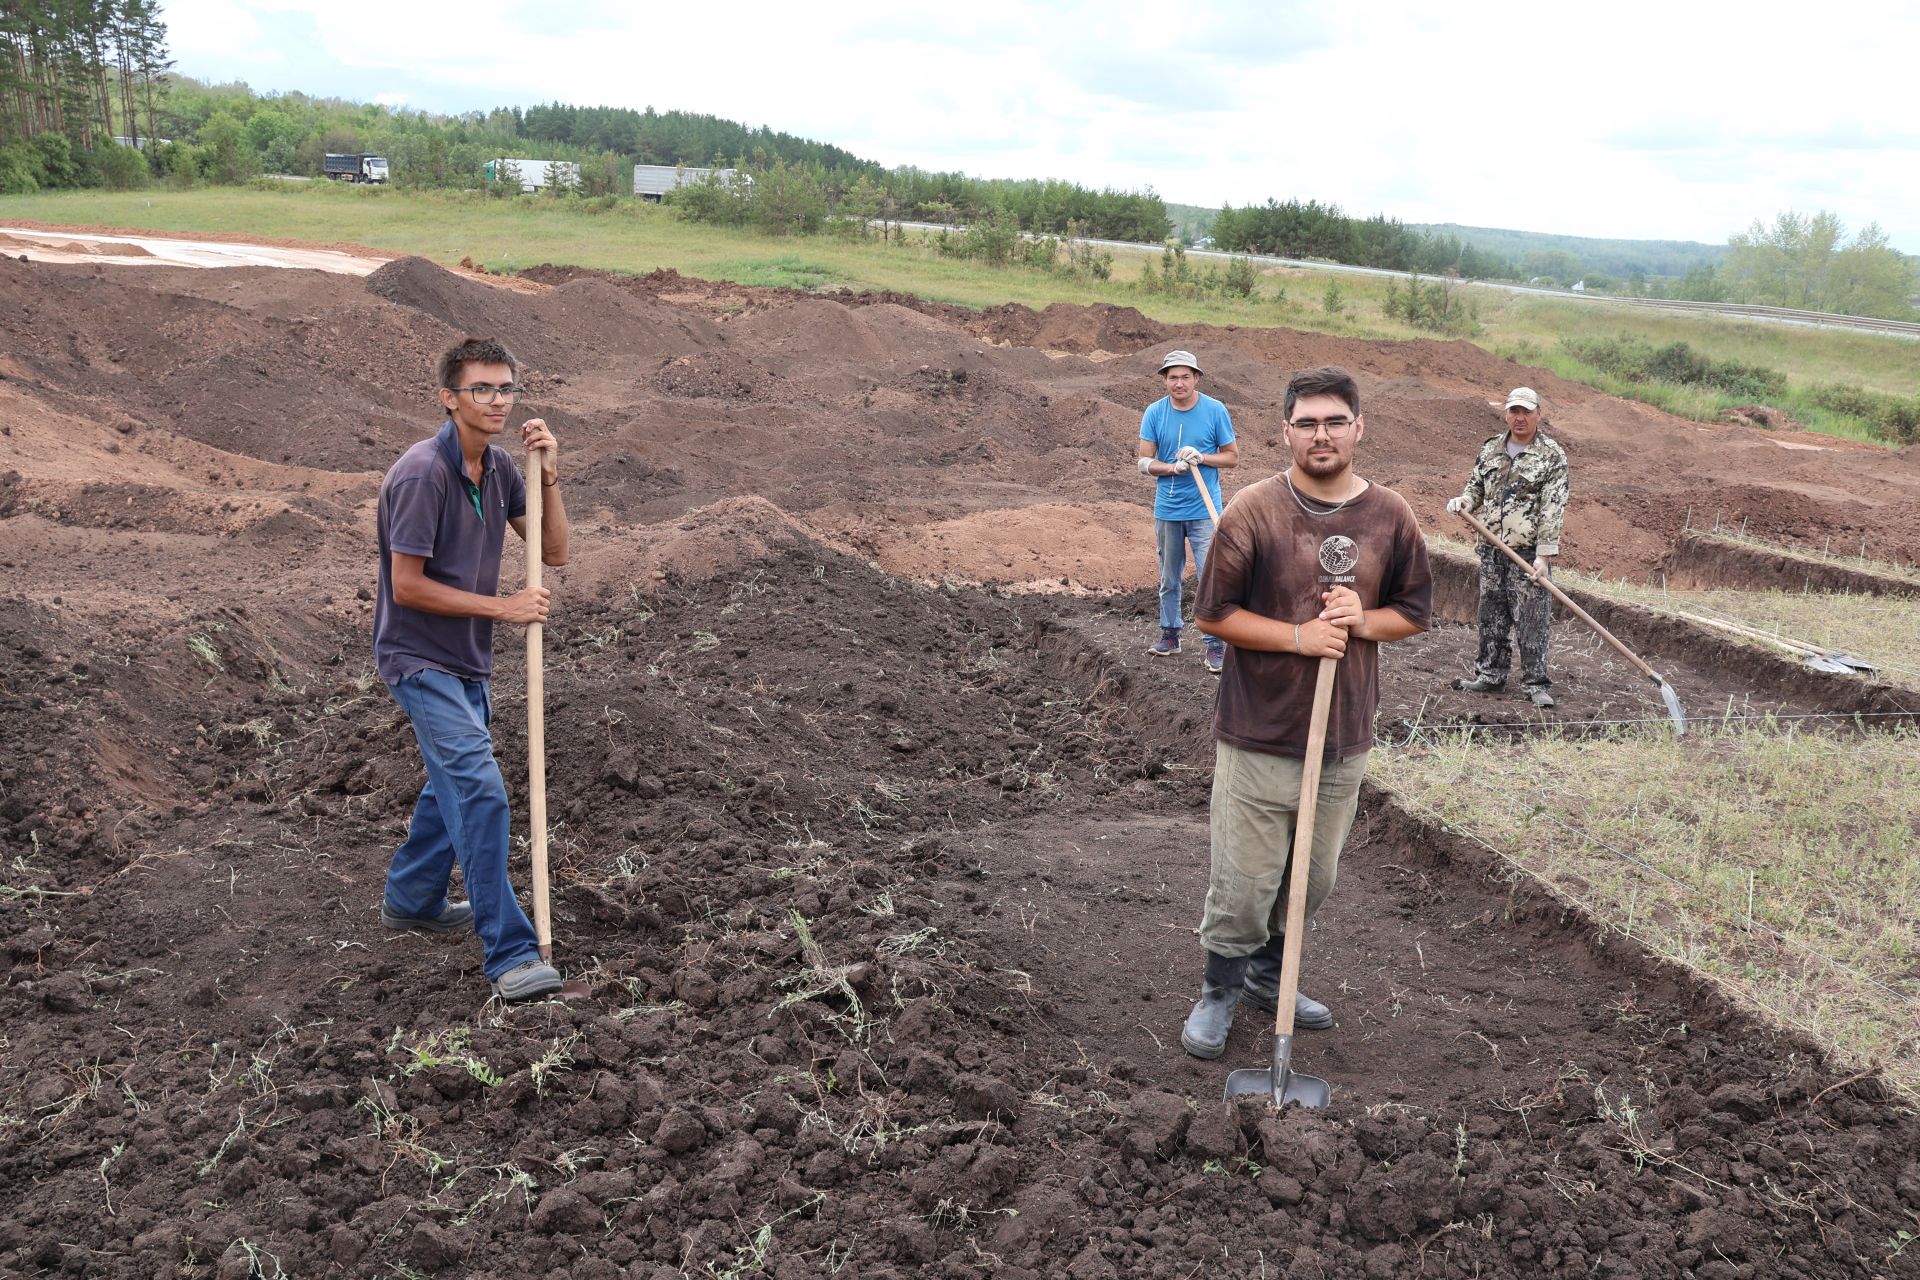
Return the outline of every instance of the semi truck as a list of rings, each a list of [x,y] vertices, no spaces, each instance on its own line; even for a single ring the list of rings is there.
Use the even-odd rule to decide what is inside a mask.
[[[486,162],[482,170],[488,182],[499,182],[517,178],[523,192],[532,192],[550,187],[571,188],[579,187],[581,181],[579,165],[574,162],[519,158],[499,158]]]
[[[694,184],[716,174],[721,182],[731,183],[742,178],[736,168],[700,168],[666,165],[636,165],[634,167],[634,194],[645,200],[657,202],[667,193],[679,187]]]
[[[323,168],[324,175],[331,180],[361,183],[387,183],[389,178],[388,160],[383,156],[371,153],[329,153],[324,155]]]

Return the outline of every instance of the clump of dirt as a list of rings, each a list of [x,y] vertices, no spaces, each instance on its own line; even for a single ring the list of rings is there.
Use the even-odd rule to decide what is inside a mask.
[[[1731,425],[1755,427],[1770,430],[1804,430],[1804,424],[1782,410],[1759,404],[1750,404],[1730,407],[1721,411],[1716,420]]]

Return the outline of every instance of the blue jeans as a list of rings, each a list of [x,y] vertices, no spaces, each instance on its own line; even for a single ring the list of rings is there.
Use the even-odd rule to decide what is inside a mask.
[[[484,950],[484,973],[489,982],[539,954],[535,930],[517,902],[508,874],[509,808],[507,789],[493,753],[490,732],[491,709],[487,683],[429,669],[406,676],[390,689],[411,720],[429,777],[417,800],[407,838],[393,855],[385,890],[386,904],[403,916],[430,918],[445,910],[451,869],[458,858],[473,911],[473,923]]]
[[[1159,584],[1160,626],[1165,629],[1181,629],[1182,580],[1185,572],[1187,549],[1191,545],[1196,577],[1202,572],[1214,532],[1213,523],[1209,519],[1179,520],[1155,519],[1155,529],[1160,571]]]

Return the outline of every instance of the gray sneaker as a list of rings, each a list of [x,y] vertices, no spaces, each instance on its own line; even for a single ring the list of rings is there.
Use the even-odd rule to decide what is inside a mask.
[[[1485,677],[1477,677],[1470,680],[1462,679],[1453,681],[1453,687],[1459,690],[1469,692],[1495,692],[1504,688],[1504,680],[1495,680]]]
[[[507,971],[491,984],[492,993],[507,1002],[519,1002],[533,1000],[560,992],[563,984],[560,973],[551,965],[536,958],[527,961]]]
[[[1527,690],[1530,699],[1534,705],[1544,708],[1549,708],[1555,706],[1555,700],[1551,694],[1545,686],[1533,686]]]
[[[472,908],[468,902],[449,902],[439,914],[433,917],[404,916],[394,911],[383,899],[380,914],[381,922],[387,929],[397,931],[412,930],[432,932],[450,932],[468,927],[472,919]]]

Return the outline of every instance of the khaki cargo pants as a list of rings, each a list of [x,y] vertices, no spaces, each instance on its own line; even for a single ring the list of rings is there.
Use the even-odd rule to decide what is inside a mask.
[[[1285,893],[1303,772],[1301,759],[1248,751],[1218,743],[1211,802],[1211,872],[1199,935],[1205,950],[1229,958],[1249,955],[1284,932],[1286,913]],[[1354,819],[1368,756],[1364,753],[1345,760],[1326,759],[1322,767],[1312,842],[1306,914],[1309,920],[1335,887],[1340,852]]]

